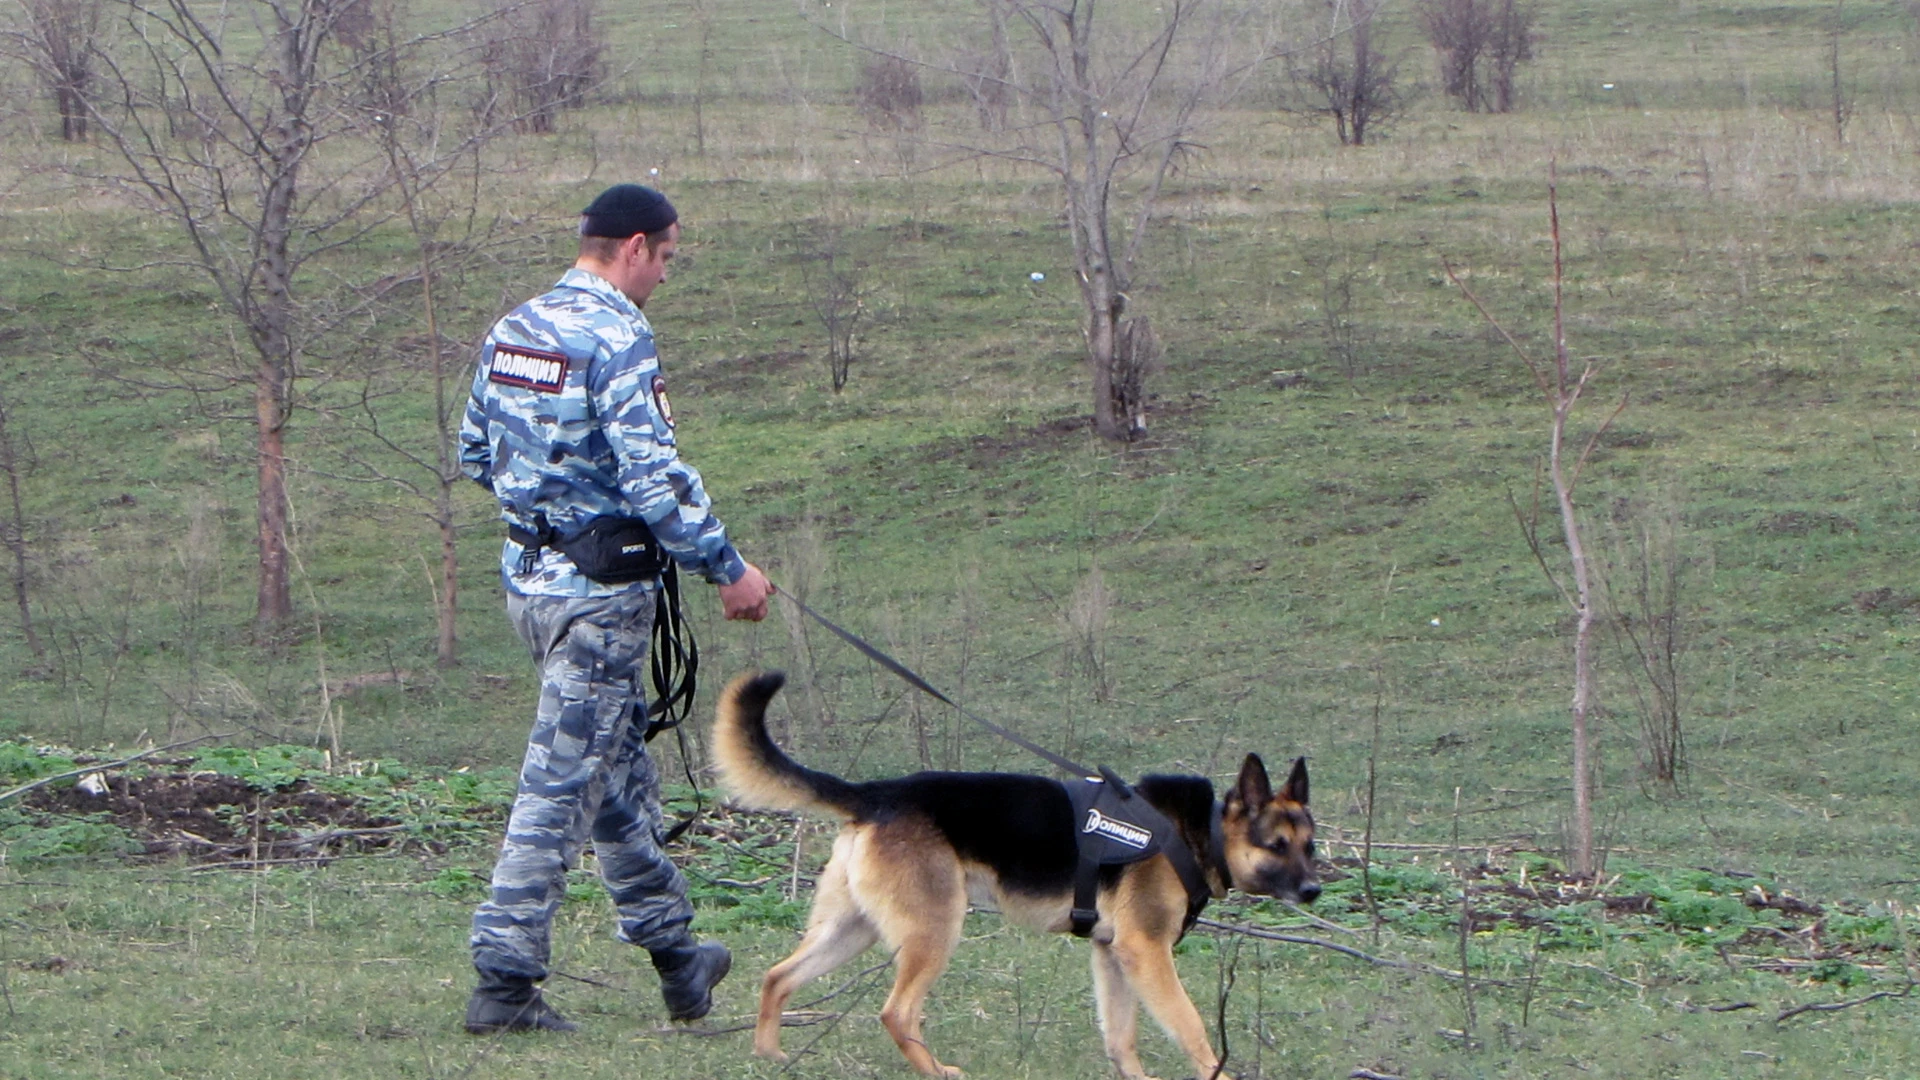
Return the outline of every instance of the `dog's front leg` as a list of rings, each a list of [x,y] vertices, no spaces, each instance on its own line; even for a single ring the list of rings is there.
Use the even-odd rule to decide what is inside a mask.
[[[1139,1000],[1111,945],[1096,940],[1092,949],[1092,971],[1098,1016],[1107,1056],[1119,1073],[1128,1080],[1157,1080],[1147,1074],[1137,1054],[1137,1017]]]
[[[1172,942],[1141,931],[1118,934],[1111,949],[1119,967],[1132,989],[1145,1003],[1150,1013],[1175,1040],[1193,1063],[1197,1080],[1211,1080],[1217,1071],[1218,1061],[1211,1048],[1202,1019],[1178,978],[1171,951]],[[1114,1045],[1109,1037],[1109,1054]]]

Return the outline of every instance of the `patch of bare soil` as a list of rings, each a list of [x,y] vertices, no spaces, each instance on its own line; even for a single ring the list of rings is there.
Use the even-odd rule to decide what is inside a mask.
[[[372,814],[348,796],[316,790],[302,780],[279,790],[263,791],[238,778],[207,773],[180,773],[139,777],[113,776],[106,779],[106,791],[97,795],[79,786],[38,789],[25,798],[26,808],[52,814],[104,814],[142,843],[149,858],[181,855],[203,862],[316,860],[344,852],[392,847],[407,839],[406,827],[395,819]]]
[[[1018,458],[1035,451],[1054,450],[1069,444],[1076,433],[1091,428],[1092,416],[1070,416],[1047,421],[1029,429],[994,435],[980,434],[967,437],[949,437],[932,442],[921,453],[928,462],[958,460],[971,470],[991,469],[1010,459]]]
[[[958,461],[971,471],[993,471],[1008,462],[1034,453],[1059,451],[1085,439],[1093,424],[1091,415],[1076,415],[1051,419],[1024,430],[941,439],[929,444],[921,453],[927,462]],[[1168,423],[1165,428],[1153,427],[1146,436],[1132,443],[1110,445],[1114,468],[1134,479],[1161,474],[1174,466],[1168,452],[1185,447],[1189,441],[1178,425]],[[1155,403],[1150,415],[1157,425],[1173,418],[1187,417],[1199,411],[1205,403],[1189,402],[1173,404]]]

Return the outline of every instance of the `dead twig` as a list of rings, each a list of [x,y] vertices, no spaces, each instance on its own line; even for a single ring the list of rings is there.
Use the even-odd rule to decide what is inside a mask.
[[[90,765],[37,779],[0,793],[0,803],[39,788],[62,780],[75,778],[89,774],[119,768],[157,754],[212,740],[231,738],[234,732],[205,735],[157,747],[105,764]]]
[[[1901,989],[1880,991],[1853,1000],[1825,1003],[1807,1003],[1787,1009],[1778,1014],[1773,1020],[1776,1025],[1794,1017],[1811,1012],[1832,1012],[1846,1009],[1887,998],[1904,998],[1910,996],[1915,986],[1920,984],[1910,983]]]
[[[723,1027],[714,1028],[706,1027],[695,1027],[678,1024],[663,1024],[655,1027],[654,1034],[705,1037],[714,1037],[752,1030],[757,1026],[752,1023],[741,1023]]]
[[[793,1053],[779,1074],[784,1076],[823,1039],[837,1028],[838,1024],[847,1017],[874,983],[873,975],[884,965],[876,965],[859,975],[847,980],[834,993],[851,988],[855,994],[845,1008],[822,1021],[822,1031]]]
[[[1222,957],[1222,968],[1217,998],[1216,1017],[1216,1034],[1221,1046],[1221,1052],[1207,1080],[1218,1080],[1231,1057],[1227,1020],[1229,999],[1236,980],[1239,954],[1242,941],[1236,940],[1230,954]]]
[[[1548,961],[1558,967],[1589,971],[1634,989],[1644,991],[1645,985],[1591,964]]]
[[[1320,929],[1352,936],[1358,936],[1360,931],[1330,921],[1319,917],[1292,903],[1281,902],[1280,906],[1286,909],[1290,914],[1303,919],[1312,925]]]
[[[1464,978],[1462,972],[1424,963],[1380,957],[1349,946],[1317,938],[1283,933],[1200,917],[1194,924],[1220,933],[1238,934],[1265,940],[1314,946],[1337,952],[1375,965],[1419,972],[1456,980]],[[1507,986],[1512,985],[1504,981],[1476,978],[1477,985]]]
[[[809,1001],[794,1005],[783,1012],[783,1026],[806,1026],[802,1023],[787,1024],[786,1017],[812,1010],[824,1002],[849,991],[867,977],[891,965],[892,960],[890,956],[852,975],[840,986]]]
[[[551,974],[560,978],[618,992],[627,992],[628,988],[619,986],[589,977],[575,975],[555,968]]]
[[[239,859],[199,864],[187,869],[188,874],[242,871],[274,866],[291,866],[318,867],[327,866],[338,860],[353,858],[396,858],[402,853],[397,849],[389,849],[378,853],[358,853],[346,854],[317,852],[301,856],[280,858]]]

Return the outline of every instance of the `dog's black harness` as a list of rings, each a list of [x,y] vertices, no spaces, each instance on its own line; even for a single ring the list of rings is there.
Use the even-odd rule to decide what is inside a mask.
[[[1198,858],[1169,819],[1104,765],[1098,777],[1087,777],[1067,785],[1072,808],[1078,857],[1069,929],[1076,936],[1089,937],[1099,917],[1096,904],[1101,866],[1125,865],[1164,853],[1187,890],[1188,904],[1181,934],[1191,927],[1212,897],[1212,890]],[[1219,873],[1223,884],[1231,882],[1224,858],[1224,841],[1220,806],[1216,801],[1210,816],[1209,852],[1204,853],[1212,869]]]

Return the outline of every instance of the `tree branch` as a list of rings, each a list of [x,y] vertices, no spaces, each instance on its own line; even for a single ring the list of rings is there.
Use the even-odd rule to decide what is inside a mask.
[[[237,733],[230,732],[205,735],[160,746],[105,764],[94,764],[36,779],[0,793],[0,803],[47,785],[63,780],[118,768],[157,754],[209,741],[229,738]]]

